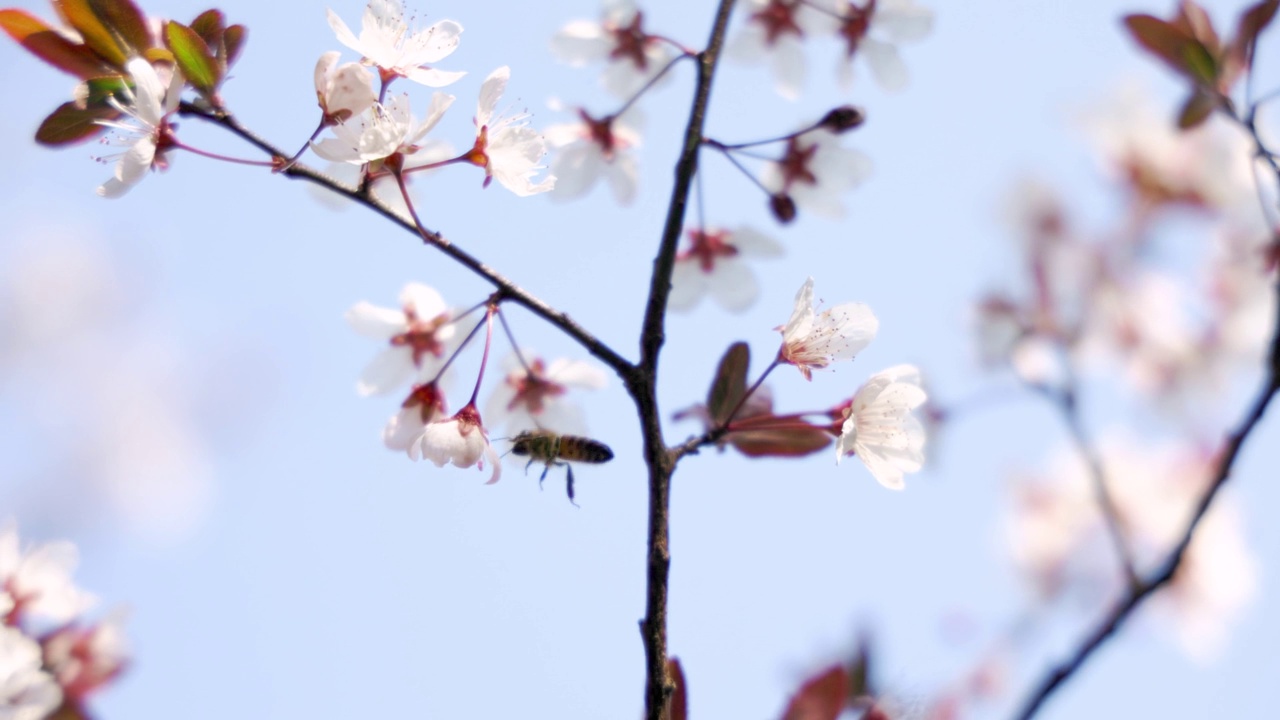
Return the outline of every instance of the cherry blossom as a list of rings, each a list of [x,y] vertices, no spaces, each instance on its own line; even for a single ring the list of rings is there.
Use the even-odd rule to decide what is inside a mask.
[[[889,489],[899,490],[904,488],[903,473],[919,471],[924,461],[925,428],[912,412],[927,400],[918,369],[910,365],[899,365],[873,375],[834,416],[838,421],[843,419],[837,444],[837,462],[848,454],[859,457],[879,483]]]
[[[182,75],[176,69],[167,68],[168,84],[147,60],[135,57],[125,65],[131,77],[133,89],[126,87],[119,92],[125,98],[123,103],[115,95],[106,100],[117,111],[127,116],[128,120],[98,120],[98,124],[120,131],[124,135],[113,138],[110,143],[131,146],[120,155],[113,176],[96,190],[101,197],[114,198],[122,196],[152,168],[168,169],[167,150],[175,144],[172,127],[167,119],[178,107],[184,82]]]
[[[456,329],[452,323],[453,315],[438,292],[432,288],[418,283],[408,283],[400,294],[401,309],[380,308],[366,302],[357,303],[346,314],[346,320],[355,331],[368,337],[385,342],[385,346],[363,371],[357,386],[360,395],[382,394],[391,391],[414,376],[425,377],[436,373],[445,360],[450,340],[454,338]]]
[[[53,677],[42,669],[43,662],[41,646],[18,628],[0,624],[0,717],[15,720],[42,720],[49,717],[62,704],[62,691]]]
[[[78,553],[75,545],[67,541],[50,542],[22,550],[16,529],[11,526],[0,531],[0,585],[10,597],[13,605],[10,621],[15,617],[36,617],[55,623],[67,622],[94,604],[95,599],[75,585],[71,576],[78,562]]]
[[[1092,607],[1121,588],[1124,581],[1100,512],[1090,471],[1077,453],[1060,452],[1048,472],[1018,479],[1013,487],[1014,503],[1008,526],[1013,559],[1042,599],[1077,598],[1082,606]],[[1208,661],[1223,648],[1232,618],[1250,602],[1257,590],[1257,562],[1248,548],[1241,519],[1228,489],[1219,495],[1198,526],[1182,562],[1167,589],[1153,599],[1153,608],[1173,622],[1176,637],[1189,657]],[[1213,472],[1217,457],[1196,447],[1169,445],[1145,445],[1128,437],[1110,436],[1097,443],[1109,489],[1139,574],[1161,563],[1185,530],[1187,520]]]
[[[670,47],[662,40],[645,32],[643,28],[643,15],[631,0],[605,0],[600,21],[576,20],[563,27],[552,38],[551,49],[558,59],[573,66],[583,66],[590,63],[605,61],[609,63],[602,77],[602,83],[608,91],[621,98],[631,98],[669,64],[674,56]]]
[[[444,87],[463,77],[467,73],[444,71],[428,66],[445,58],[457,48],[463,27],[453,20],[442,20],[423,30],[411,31],[404,18],[405,10],[402,0],[370,0],[363,15],[360,36],[356,36],[339,16],[331,10],[327,10],[328,21],[339,42],[362,55],[367,64],[378,67],[384,85],[395,77],[402,77],[429,87]]]
[[[377,100],[377,95],[372,86],[373,78],[371,73],[359,63],[352,62],[337,66],[340,54],[337,50],[321,55],[315,69],[315,85],[317,98],[327,124],[341,123],[369,109]]]
[[[669,299],[669,306],[676,311],[690,310],[698,304],[705,295],[710,294],[724,308],[732,312],[743,312],[754,303],[759,293],[759,283],[745,258],[773,258],[782,255],[782,247],[771,238],[749,227],[743,226],[733,230],[688,230],[689,245],[678,253],[672,276],[672,289]]]
[[[116,614],[91,627],[66,626],[57,630],[44,639],[45,661],[67,698],[73,702],[80,703],[90,694],[114,680],[125,668],[128,658],[122,615]]]
[[[800,207],[821,215],[835,218],[843,215],[842,194],[861,183],[871,172],[871,160],[861,152],[841,147],[839,136],[826,129],[819,128],[791,138],[781,159],[766,165],[761,174],[761,182],[772,194],[789,197]]]
[[[726,55],[734,60],[746,63],[754,63],[770,58],[775,81],[775,90],[786,99],[796,100],[799,96],[805,80],[805,41],[831,28],[833,20],[811,4],[803,0],[750,0],[746,9],[747,22],[726,48]]]
[[[852,61],[859,57],[864,58],[878,84],[884,89],[894,91],[903,89],[908,81],[908,73],[897,48],[898,44],[921,40],[932,31],[933,11],[915,4],[914,0],[862,0],[861,4],[847,0],[831,0],[838,18],[836,32],[845,45],[845,61],[840,64],[839,73],[842,81],[847,85],[852,79]]]
[[[557,182],[551,193],[552,200],[567,200],[584,196],[593,188],[601,176],[607,180],[615,198],[622,205],[629,205],[636,196],[638,174],[636,157],[631,151],[640,145],[640,134],[636,127],[639,121],[639,111],[632,109],[618,117],[593,118],[584,110],[578,109],[579,122],[554,125],[546,128],[545,135],[548,144],[556,150],[550,169]]]
[[[389,420],[383,432],[383,442],[388,449],[408,452],[420,438],[428,425],[438,420],[446,411],[446,401],[437,381],[425,384],[416,385],[402,404],[400,411]]]
[[[811,369],[827,367],[832,361],[850,360],[871,342],[878,329],[878,320],[867,305],[860,303],[845,303],[816,314],[813,303],[813,279],[809,277],[796,295],[794,310],[787,324],[778,328],[783,334],[783,341],[778,356],[778,361],[794,365],[806,379],[811,379]]]
[[[546,167],[539,164],[546,153],[546,139],[527,125],[528,112],[507,116],[495,115],[496,106],[504,91],[510,75],[510,67],[504,66],[495,70],[486,79],[481,88],[475,120],[478,134],[475,144],[467,156],[468,161],[486,170],[485,187],[494,179],[518,196],[527,196],[551,190],[555,184],[555,177],[550,175],[535,184],[532,177]]]
[[[486,461],[490,463],[492,471],[487,484],[494,484],[500,479],[501,467],[498,455],[491,445],[480,414],[473,403],[469,403],[453,416],[445,420],[436,421],[427,425],[417,442],[409,447],[408,451],[411,458],[416,461],[422,458],[430,460],[439,468],[449,463],[462,468],[475,466],[482,470]]]
[[[495,390],[486,406],[486,413],[493,421],[495,427],[504,423],[512,434],[523,430],[541,429],[574,435],[586,435],[587,427],[581,408],[565,398],[571,388],[594,390],[603,388],[607,383],[607,374],[594,364],[585,361],[560,358],[548,364],[536,356],[526,355],[529,359],[527,370],[514,355],[505,361],[508,371],[501,384]]]
[[[455,99],[452,95],[435,92],[427,113],[421,122],[415,121],[411,110],[408,95],[395,95],[385,104],[374,104],[355,118],[331,127],[334,137],[311,143],[313,148],[320,157],[334,162],[361,165],[367,163],[384,164],[393,156],[399,156],[396,161],[403,170],[420,163],[418,155],[427,147],[421,143],[426,134],[436,125]],[[381,169],[379,165],[370,170]]]

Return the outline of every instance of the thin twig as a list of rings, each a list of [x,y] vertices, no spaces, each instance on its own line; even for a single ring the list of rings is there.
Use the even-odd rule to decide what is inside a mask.
[[[302,164],[292,164],[279,172],[286,177],[312,182],[369,208],[413,234],[493,285],[505,299],[521,305],[563,332],[612,369],[625,381],[636,373],[635,366],[564,313],[550,306],[489,266],[444,238],[440,233],[419,228],[401,217],[366,191],[345,187],[331,178]],[[184,116],[193,117],[218,125],[272,156],[287,161],[288,157],[280,150],[240,124],[232,115],[208,110],[184,101],[179,108]]]

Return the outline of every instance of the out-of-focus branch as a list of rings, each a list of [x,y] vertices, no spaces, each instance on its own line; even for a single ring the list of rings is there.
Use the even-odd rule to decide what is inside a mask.
[[[1147,579],[1139,581],[1083,640],[1070,657],[1051,671],[1030,694],[1016,717],[1023,720],[1033,717],[1058,688],[1077,672],[1089,659],[1123,624],[1145,600],[1173,579],[1201,521],[1230,475],[1241,448],[1265,413],[1269,404],[1280,390],[1280,279],[1275,284],[1276,327],[1273,331],[1264,379],[1245,415],[1235,430],[1228,435],[1209,486],[1199,500],[1179,540],[1157,571]],[[1259,137],[1255,123],[1254,107],[1243,118],[1224,103],[1224,111],[1250,134],[1254,143],[1254,154],[1268,165],[1280,187],[1280,165]]]
[[[402,218],[364,189],[351,189],[304,165],[291,164],[279,173],[293,179],[300,179],[314,183],[370,209],[403,228],[492,284],[503,298],[523,306],[569,336],[626,380],[636,373],[635,366],[568,316],[525,290],[477,258],[464,251],[437,232],[419,228]],[[289,156],[242,125],[229,113],[214,111],[184,101],[179,108],[182,115],[201,119],[221,127],[275,158],[287,163]]]
[[[656,392],[659,356],[665,337],[665,322],[676,252],[698,163],[714,74],[721,52],[734,0],[720,0],[706,48],[696,56],[698,71],[696,85],[681,151],[675,167],[673,188],[662,236],[654,262],[650,288],[640,338],[640,361],[628,381],[628,389],[634,400],[640,421],[649,482],[649,512],[647,554],[647,586],[645,615],[640,624],[646,659],[645,717],[649,720],[666,720],[669,716],[668,703],[676,687],[668,675],[666,618],[670,561],[669,538],[669,507],[671,479],[678,456],[665,446]]]

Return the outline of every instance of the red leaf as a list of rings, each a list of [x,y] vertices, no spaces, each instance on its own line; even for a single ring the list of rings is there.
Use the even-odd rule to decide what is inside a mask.
[[[120,44],[124,46],[130,56],[140,56],[155,43],[148,26],[147,18],[131,0],[91,0],[91,5],[96,14]]]
[[[1258,36],[1272,21],[1280,8],[1280,0],[1264,0],[1247,9],[1239,19],[1235,35],[1226,53],[1240,71],[1247,71],[1251,65],[1253,50]]]
[[[115,68],[104,62],[85,46],[72,43],[36,17],[15,9],[0,10],[0,28],[30,52],[51,65],[81,79],[87,79],[118,72]]]
[[[749,348],[745,342],[736,342],[728,348],[721,359],[707,397],[707,410],[713,427],[717,427],[725,423],[729,415],[737,409],[746,391],[747,383],[746,379],[750,356]]]
[[[749,457],[803,457],[824,449],[832,442],[832,438],[824,429],[811,426],[735,431],[729,433],[726,440],[740,452]]]
[[[86,140],[104,131],[104,127],[96,123],[97,120],[117,118],[119,113],[108,107],[100,107],[81,108],[71,101],[60,106],[45,119],[37,131],[35,138],[39,143],[50,146],[60,146]]]
[[[688,720],[688,699],[686,679],[680,661],[673,657],[667,660],[667,673],[676,687],[670,700],[669,711],[670,720]]]
[[[849,696],[849,677],[844,667],[837,665],[829,668],[818,675],[806,681],[795,695],[793,695],[783,716],[783,720],[835,720],[844,708]]]
[[[237,24],[227,27],[223,34],[223,43],[225,50],[225,65],[228,67],[234,64],[243,48],[247,33],[245,26]]]
[[[1219,105],[1220,97],[1217,93],[1197,87],[1192,92],[1180,110],[1178,118],[1178,128],[1186,130],[1196,127],[1205,121]]]
[[[225,20],[222,12],[214,9],[203,12],[190,24],[190,28],[196,32],[210,47],[215,47],[221,44]]]
[[[1218,54],[1221,49],[1221,43],[1210,18],[1203,8],[1191,0],[1183,0],[1179,8],[1179,14],[1175,19],[1174,24],[1182,28],[1193,38],[1200,42],[1213,54]]]
[[[1136,42],[1180,74],[1198,82],[1211,85],[1216,81],[1218,74],[1217,62],[1203,44],[1190,35],[1188,30],[1149,15],[1131,15],[1124,18],[1124,22]]]

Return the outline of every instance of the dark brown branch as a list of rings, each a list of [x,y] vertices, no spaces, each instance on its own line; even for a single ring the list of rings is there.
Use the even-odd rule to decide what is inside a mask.
[[[645,460],[649,475],[649,515],[647,553],[647,591],[645,616],[640,625],[646,657],[645,717],[649,720],[665,720],[669,717],[668,702],[675,688],[667,672],[667,625],[666,618],[670,561],[669,540],[669,506],[671,479],[677,457],[665,447],[656,393],[659,355],[665,338],[665,320],[677,247],[682,230],[693,180],[696,173],[714,72],[719,58],[734,0],[720,0],[706,49],[697,56],[698,77],[681,153],[675,166],[674,183],[662,238],[654,261],[650,289],[640,339],[640,362],[627,384],[641,419]]]
[[[1054,668],[1030,694],[1016,717],[1023,720],[1033,717],[1056,690],[1084,666],[1086,662],[1123,624],[1145,600],[1173,579],[1201,521],[1229,477],[1242,446],[1264,415],[1271,401],[1280,390],[1280,278],[1275,284],[1276,327],[1273,332],[1264,381],[1239,426],[1228,437],[1209,486],[1195,508],[1183,534],[1158,571],[1148,579],[1133,586],[1125,596],[1083,641],[1069,659]],[[1224,111],[1249,132],[1254,142],[1256,156],[1263,158],[1280,184],[1280,166],[1259,137],[1254,121],[1253,108],[1243,119],[1227,106]]]
[[[492,284],[503,297],[528,309],[582,345],[587,351],[607,365],[626,381],[637,372],[635,366],[564,313],[553,308],[492,268],[447,240],[439,233],[418,227],[402,218],[374,197],[364,188],[353,190],[304,165],[294,164],[282,170],[281,175],[314,183],[367,207],[411,233]],[[287,163],[287,155],[240,124],[232,115],[208,110],[184,101],[179,110],[184,116],[193,117],[218,125],[275,158]]]

